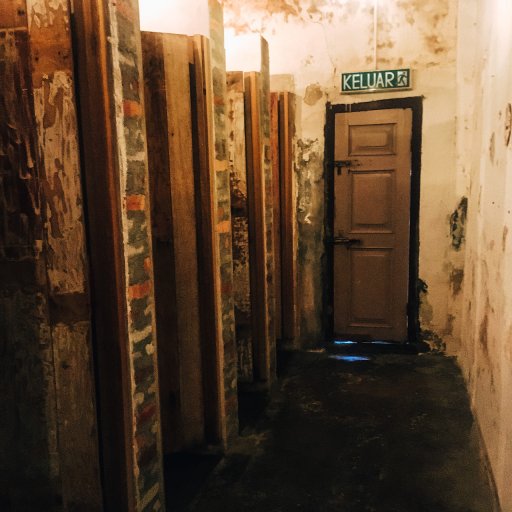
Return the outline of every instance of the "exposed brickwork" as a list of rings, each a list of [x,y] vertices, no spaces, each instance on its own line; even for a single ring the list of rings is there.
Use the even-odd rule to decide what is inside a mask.
[[[231,215],[231,201],[230,194],[226,131],[226,70],[224,40],[223,9],[219,2],[215,0],[209,0],[210,16],[211,61],[212,67],[214,106],[215,168],[216,174],[217,209],[217,227],[220,262],[223,350],[224,354],[223,365],[224,409],[222,413],[225,424],[223,437],[227,441],[238,434],[237,383],[237,358],[233,293],[233,271],[232,248]]]
[[[156,351],[155,324],[149,205],[146,199],[148,195],[148,178],[143,101],[142,92],[143,88],[138,6],[137,0],[118,0],[109,2],[110,27],[112,34],[110,49],[113,69],[112,84],[114,94],[118,148],[118,160],[120,167],[120,192],[123,199],[122,222],[126,274],[129,348],[132,388],[134,462],[133,475],[135,485],[136,505],[138,511],[162,510],[164,506],[158,387]]]

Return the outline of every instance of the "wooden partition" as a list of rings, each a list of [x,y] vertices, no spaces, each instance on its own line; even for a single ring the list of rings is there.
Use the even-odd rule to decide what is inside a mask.
[[[247,188],[246,146],[245,131],[244,86],[243,72],[229,72],[227,76],[227,97],[228,157],[230,173],[231,206],[233,242],[233,285],[238,361],[238,378],[240,382],[253,382],[253,359],[252,355],[253,345],[251,292],[250,279],[249,233],[249,222]]]
[[[276,340],[282,340],[282,285],[281,287],[282,277],[281,250],[282,249],[281,238],[281,215],[282,211],[281,198],[281,183],[280,136],[279,93],[272,92],[270,96],[270,144],[271,152],[273,203],[273,229],[274,259],[275,279],[274,277],[275,291],[275,330]]]
[[[262,74],[258,72],[252,72],[245,75],[245,117],[247,168],[247,182],[249,229],[250,281],[251,288],[254,379],[270,385],[275,377],[275,344],[274,321],[273,262],[272,243],[273,239],[272,222],[272,201],[272,189],[269,185],[268,175],[270,174],[270,184],[272,179],[270,160],[269,136],[270,132],[269,97],[265,93]]]
[[[204,412],[200,325],[199,280],[197,243],[197,219],[195,203],[194,148],[192,129],[191,74],[194,58],[190,38],[183,35],[142,33],[146,107],[146,119],[151,200],[156,309],[159,355],[159,368],[164,452],[170,452],[204,443]]]
[[[100,478],[91,332],[90,284],[86,243],[77,115],[68,1],[60,0],[51,3],[26,0],[2,0],[0,8],[0,381],[2,408],[0,427],[0,502],[6,510],[100,510],[103,499]]]
[[[214,87],[209,40],[205,37],[151,33],[142,33],[145,82],[146,114],[151,192],[153,241],[159,356],[160,383],[165,453],[190,449],[206,444],[224,443],[237,432],[237,424],[231,425],[230,413],[237,404],[226,398],[232,391],[224,382],[234,364],[230,364],[228,304],[225,295],[232,292],[222,279],[232,280],[222,269],[228,264],[231,270],[231,238],[227,245],[230,253],[218,245],[221,237],[231,233],[230,222],[227,231],[218,217],[220,167],[217,163],[215,137],[218,121],[214,111]],[[236,395],[236,380],[230,385]]]
[[[273,174],[273,194],[274,202],[273,206],[274,220],[273,226],[274,238],[276,314],[276,337],[281,348],[293,348],[296,335],[297,316],[296,311],[297,296],[296,277],[296,249],[297,245],[295,224],[296,220],[295,209],[294,165],[295,105],[295,94],[287,92],[271,92],[271,154]]]
[[[295,126],[295,110],[296,98],[293,93],[284,92],[279,94],[279,114],[278,118],[279,132],[279,180],[276,175],[274,185],[280,189],[280,238],[281,242],[280,253],[281,317],[281,338],[283,347],[293,347],[297,334],[297,241],[296,218],[296,191],[294,185],[294,148]]]

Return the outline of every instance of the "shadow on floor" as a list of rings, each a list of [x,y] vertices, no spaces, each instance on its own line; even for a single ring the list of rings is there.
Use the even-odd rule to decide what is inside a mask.
[[[183,512],[187,510],[191,502],[198,494],[208,477],[213,471],[221,459],[222,455],[203,453],[176,453],[164,458],[165,487],[167,502],[167,510],[174,512]]]

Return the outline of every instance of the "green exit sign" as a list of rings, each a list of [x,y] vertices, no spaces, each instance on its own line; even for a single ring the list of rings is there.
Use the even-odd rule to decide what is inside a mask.
[[[399,69],[397,70],[383,70],[362,72],[346,73],[341,73],[341,92],[345,94],[364,93],[398,90],[407,90],[412,88],[411,81],[411,69]]]

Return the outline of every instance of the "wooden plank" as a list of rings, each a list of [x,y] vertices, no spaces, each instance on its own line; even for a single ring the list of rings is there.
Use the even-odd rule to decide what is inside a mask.
[[[220,261],[216,233],[216,204],[213,119],[213,97],[210,58],[209,40],[202,36],[193,36],[190,48],[194,64],[194,73],[192,79],[192,96],[194,147],[194,162],[196,186],[196,208],[198,219],[199,235],[198,239],[199,267],[200,309],[203,367],[203,382],[205,413],[205,435],[208,442],[217,443],[222,440],[222,402],[223,388],[221,362],[219,358],[222,347],[222,321],[220,274]]]
[[[164,423],[164,448],[166,452],[196,447],[204,442],[204,427],[201,348],[199,317],[198,263],[196,236],[195,194],[189,66],[190,62],[189,40],[187,36],[164,34],[142,33],[145,80],[146,120],[152,209],[155,284],[161,393],[165,398],[162,404],[162,416]]]
[[[260,104],[261,100],[260,87],[261,75],[257,72],[250,72],[245,77],[245,107],[246,129],[247,175],[250,254],[250,277],[253,329],[253,358],[254,378],[258,381],[268,382],[270,377],[270,356],[268,332],[268,311],[267,307],[268,287],[266,276],[266,247],[264,182],[265,178],[263,169],[262,148],[261,117]]]
[[[275,309],[275,334],[277,339],[282,339],[282,294],[281,271],[281,195],[280,191],[281,185],[280,181],[279,126],[279,93],[271,93],[270,100],[270,138],[272,177],[273,203],[273,234],[274,263]]]
[[[152,224],[155,286],[155,302],[158,339],[159,383],[161,399],[162,440],[164,453],[168,453],[181,446],[180,398],[179,355],[177,328],[177,314],[174,252],[173,223],[171,208],[168,137],[168,121],[165,82],[165,67],[162,35],[156,33],[144,32],[142,38],[145,96],[146,126],[148,145],[148,160],[152,214]]]
[[[126,285],[120,225],[121,209],[120,191],[118,187],[119,173],[115,154],[117,143],[114,139],[112,121],[114,114],[112,110],[107,32],[107,21],[103,3],[99,0],[75,0],[73,21],[77,79],[79,84],[81,141],[83,158],[82,165],[84,171],[88,202],[88,235],[90,242],[89,252],[91,261],[92,297],[95,305],[94,332],[98,379],[98,395],[103,473],[109,477],[102,479],[106,507],[110,509],[135,510],[135,495],[134,482],[131,473],[134,463],[132,446],[131,381],[126,341],[127,337]]]
[[[268,43],[264,38],[260,38],[261,54],[261,68],[259,85],[260,101],[261,147],[262,169],[264,184],[264,192],[265,255],[267,290],[266,288],[267,330],[266,350],[268,350],[268,361],[269,367],[267,384],[270,385],[276,377],[276,347],[275,324],[275,253],[273,245],[274,236],[273,225],[273,178],[271,160],[270,135],[270,67]]]
[[[9,29],[22,28],[26,29],[28,24],[26,0],[3,0],[0,4],[0,29]]]
[[[69,509],[81,507],[99,510],[102,506],[97,439],[97,430],[95,422],[96,408],[95,391],[92,367],[92,354],[90,348],[90,319],[78,323],[76,319],[72,324],[61,322],[57,323],[52,330],[54,348],[57,397],[57,407],[61,477],[64,503]]]
[[[280,93],[279,107],[280,127],[280,173],[281,203],[281,263],[282,273],[281,277],[282,289],[282,338],[285,345],[293,346],[297,333],[296,327],[297,323],[297,295],[296,272],[297,265],[296,246],[296,221],[294,177],[294,156],[293,152],[295,131],[295,94],[287,92]]]
[[[249,227],[247,193],[247,177],[244,102],[244,83],[243,72],[228,72],[227,77],[227,147],[230,176],[232,236],[233,254],[233,290],[235,313],[237,350],[238,356],[238,379],[242,382],[252,382],[253,378],[252,343],[251,301],[249,247]]]
[[[43,245],[45,220],[42,205],[42,189],[39,174],[39,164],[32,95],[30,48],[27,29],[0,32],[0,198],[0,328],[2,344],[0,355],[0,388],[2,392],[2,420],[0,424],[0,451],[2,455],[2,470],[0,474],[1,493],[9,510],[32,510],[40,508],[53,508],[55,495],[61,494],[60,486],[55,477],[57,472],[49,469],[59,467],[53,352],[49,315],[47,281]]]
[[[95,404],[95,386],[92,368],[93,360],[90,324],[91,320],[87,259],[78,133],[77,112],[75,104],[75,82],[73,74],[72,45],[69,22],[70,16],[68,0],[56,0],[50,4],[42,0],[27,0],[28,31],[31,50],[34,111],[40,167],[40,176],[44,199],[44,214],[48,227],[44,239],[51,327],[54,356],[58,428],[58,445],[64,507],[99,508],[102,502]]]
[[[223,4],[218,0],[208,0],[210,28],[209,33],[211,51],[210,57],[213,109],[213,126],[215,159],[216,225],[220,277],[222,341],[218,357],[220,365],[221,380],[220,384],[221,430],[222,439],[225,446],[238,435],[237,353],[233,293],[233,269],[230,190],[229,183],[230,178],[227,159],[226,110],[226,62],[224,38]]]

